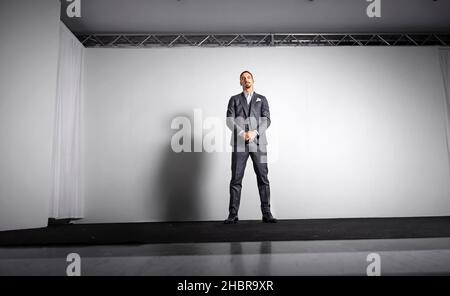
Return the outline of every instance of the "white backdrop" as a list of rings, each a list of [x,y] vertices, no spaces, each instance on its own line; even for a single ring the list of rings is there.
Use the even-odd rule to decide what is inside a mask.
[[[53,127],[57,74],[60,4],[59,0],[40,0],[2,1],[0,3],[0,194],[0,230],[40,227],[47,226],[49,211],[49,199],[51,192],[51,162]]]
[[[231,156],[228,152],[176,154],[170,151],[170,138],[176,132],[169,127],[174,116],[193,117],[195,107],[201,110],[203,118],[216,117],[223,119],[230,96],[240,92],[239,73],[244,70],[253,71],[255,78],[255,91],[268,97],[273,125],[268,129],[269,153],[269,178],[271,185],[273,213],[281,219],[347,217],[370,217],[450,215],[450,179],[446,138],[446,115],[443,86],[437,48],[383,47],[312,47],[308,48],[244,48],[86,49],[84,85],[83,138],[85,217],[80,223],[185,220],[223,220],[227,214]],[[260,219],[256,179],[249,159],[243,185],[240,219]]]

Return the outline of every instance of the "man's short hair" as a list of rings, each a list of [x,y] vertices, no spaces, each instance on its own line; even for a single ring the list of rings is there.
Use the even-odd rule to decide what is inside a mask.
[[[253,80],[253,76],[251,72],[247,70],[243,71],[240,75],[240,79],[244,73],[249,73]]]

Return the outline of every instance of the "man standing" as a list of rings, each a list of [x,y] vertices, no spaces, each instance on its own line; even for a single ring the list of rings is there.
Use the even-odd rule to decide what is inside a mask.
[[[266,147],[267,141],[265,131],[271,124],[269,107],[267,99],[263,96],[254,92],[253,87],[254,82],[252,73],[245,71],[240,74],[240,83],[243,89],[243,92],[230,98],[227,111],[227,125],[232,131],[231,145],[233,146],[232,157],[232,177],[230,183],[230,191],[229,214],[228,218],[223,222],[227,224],[237,223],[242,185],[242,181],[247,161],[250,155],[253,163],[253,167],[257,177],[257,182],[261,204],[262,217],[262,221],[266,223],[276,223],[277,219],[272,216],[270,208],[270,187],[268,178],[267,153]]]

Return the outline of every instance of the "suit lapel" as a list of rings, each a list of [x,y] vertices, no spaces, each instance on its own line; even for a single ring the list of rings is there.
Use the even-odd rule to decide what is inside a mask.
[[[258,96],[259,95],[255,92],[254,91],[250,102],[250,113],[253,113],[255,116],[256,117],[255,111],[256,99]]]

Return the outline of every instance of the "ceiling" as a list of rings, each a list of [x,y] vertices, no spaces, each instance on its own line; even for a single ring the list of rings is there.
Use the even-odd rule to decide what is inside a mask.
[[[381,0],[381,18],[369,18],[366,14],[366,9],[369,4],[368,0],[212,0],[81,0],[81,18],[68,18],[66,12],[67,0],[61,0],[61,19],[74,33],[288,33],[324,33],[345,32],[349,33],[368,32],[450,32],[450,0]]]

